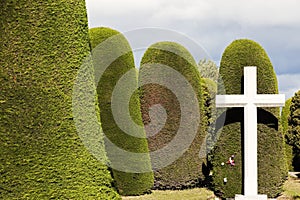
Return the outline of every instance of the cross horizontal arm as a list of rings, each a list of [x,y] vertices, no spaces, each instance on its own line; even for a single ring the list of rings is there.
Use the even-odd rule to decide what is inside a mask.
[[[283,94],[259,94],[255,95],[252,97],[247,97],[241,94],[242,95],[236,95],[232,94],[234,95],[216,95],[216,107],[245,107],[247,104],[252,103],[258,107],[280,107],[284,106],[285,102],[285,95]]]
[[[243,107],[248,103],[247,100],[244,95],[216,95],[216,107]]]
[[[283,94],[259,94],[255,96],[255,98],[254,102],[257,107],[281,107],[285,105],[285,95]]]

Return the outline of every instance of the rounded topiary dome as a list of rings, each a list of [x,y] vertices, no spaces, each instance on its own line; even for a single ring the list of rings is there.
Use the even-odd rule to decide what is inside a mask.
[[[291,100],[290,109],[290,115],[288,121],[289,129],[287,133],[287,141],[293,148],[293,149],[294,156],[292,165],[293,163],[294,170],[300,170],[300,139],[299,141],[300,135],[300,124],[299,120],[300,114],[300,90],[298,90],[294,95]]]
[[[0,55],[0,80],[1,84],[0,101],[0,166],[1,172],[0,187],[0,199],[107,199],[120,198],[112,186],[112,179],[107,167],[98,162],[87,150],[78,137],[72,111],[72,95],[74,83],[78,70],[86,56],[90,53],[88,33],[88,23],[86,13],[85,1],[69,0],[55,0],[51,1],[31,0],[5,1],[0,2],[0,18],[1,35],[0,44],[1,48]]]
[[[155,169],[155,188],[160,189],[177,189],[197,186],[203,179],[202,168],[203,160],[199,157],[199,153],[205,134],[204,122],[202,122],[204,118],[202,103],[201,81],[199,73],[197,69],[197,65],[190,53],[182,45],[172,42],[159,42],[150,46],[143,55],[139,77],[140,84],[147,78],[149,82],[141,87],[141,105],[143,121],[146,126],[157,123],[155,126],[161,126],[157,133],[152,133],[153,129],[146,129],[150,151],[154,152],[170,145],[178,134],[178,129],[183,128],[186,136],[177,143],[185,143],[188,139],[190,133],[193,132],[193,125],[186,121],[182,121],[183,115],[188,114],[180,112],[183,105],[179,104],[182,96],[175,96],[180,91],[185,91],[186,85],[180,85],[175,88],[171,88],[180,80],[175,77],[177,73],[181,75],[184,80],[191,85],[192,91],[196,98],[194,103],[192,98],[188,99],[181,99],[184,102],[197,105],[199,109],[196,113],[190,112],[188,121],[195,118],[199,115],[201,122],[196,123],[196,134],[191,143],[180,157],[171,164],[161,169]],[[160,104],[165,111],[166,116],[165,121],[162,119],[163,113],[159,110],[152,109],[151,107]],[[161,157],[156,160],[151,160],[154,167],[157,163],[154,162],[164,162]]]
[[[213,187],[216,193],[225,198],[232,198],[236,194],[242,194],[243,160],[243,108],[229,108],[226,112],[222,113],[219,118],[219,123],[226,114],[224,125],[220,126],[217,120],[217,134],[219,138],[214,148],[212,162],[213,168]],[[278,94],[277,79],[273,67],[267,54],[259,44],[251,40],[245,39],[241,39],[232,42],[225,50],[222,57],[220,68],[220,77],[224,84],[224,88],[219,81],[219,94],[235,94],[243,94],[243,71],[246,66],[257,66],[257,94]],[[270,197],[274,197],[280,193],[282,185],[286,176],[286,163],[285,159],[283,137],[278,125],[279,108],[258,108],[258,179],[259,193],[266,194]],[[236,166],[222,165],[220,163],[228,161],[229,157],[234,154]],[[225,183],[223,178],[227,178],[228,181]]]
[[[126,88],[137,87],[137,73],[135,70],[133,54],[130,46],[127,40],[122,34],[115,30],[104,27],[90,29],[90,39],[93,50],[93,62],[96,73],[100,70],[105,69],[98,79],[96,74],[97,86],[98,99],[100,110],[100,115],[103,132],[108,139],[118,147],[128,152],[141,153],[148,153],[148,145],[145,137],[145,133],[143,129],[137,132],[126,120],[134,121],[138,125],[142,126],[142,121],[140,108],[139,95],[137,89],[132,95],[130,90]],[[106,148],[108,159],[111,163],[113,175],[119,193],[123,195],[140,195],[149,192],[153,185],[153,172],[138,173],[126,172],[125,166],[123,171],[115,169],[114,167],[122,167],[122,162],[118,163],[122,158],[118,159],[117,155],[106,142]],[[128,108],[121,107],[114,113],[112,109],[113,104],[122,103],[128,99],[124,97],[131,96],[129,104],[130,117],[126,119],[122,119],[122,125],[127,127],[130,133],[125,132],[115,120]],[[117,94],[121,102],[113,102],[113,94],[118,82],[125,76],[127,77],[126,82],[123,86],[125,89],[121,92]],[[128,163],[134,163],[137,165],[142,165],[151,170],[150,155],[144,160],[127,160]],[[133,133],[139,137],[132,136]],[[105,48],[100,46],[105,44]],[[131,159],[129,156],[125,159]],[[134,73],[128,73],[130,71]]]

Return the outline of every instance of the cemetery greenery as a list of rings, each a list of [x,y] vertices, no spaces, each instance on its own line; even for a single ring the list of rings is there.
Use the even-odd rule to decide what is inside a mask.
[[[204,145],[206,146],[206,153],[210,152],[213,146],[216,139],[214,136],[214,123],[216,119],[216,113],[215,98],[217,91],[218,69],[216,64],[211,60],[208,60],[204,59],[199,61],[198,66],[201,78],[202,93],[203,99],[204,108],[203,109],[205,117],[206,125],[206,140]],[[208,173],[209,169],[208,163],[206,163],[206,169],[204,173],[204,174],[208,179],[205,181],[207,181],[211,178],[207,176],[209,172]]]
[[[198,66],[199,71],[202,78],[206,78],[212,80],[213,82],[217,82],[218,78],[218,70],[217,66],[214,61],[210,60],[203,59],[199,61]]]
[[[290,115],[288,121],[288,125],[289,127],[287,135],[287,143],[291,145],[293,148],[294,157],[293,162],[294,170],[300,170],[300,90],[295,93],[295,94],[292,98],[290,106]]]
[[[155,74],[161,74],[164,78],[164,80],[170,82],[175,81],[174,77],[170,74],[162,74],[162,71],[165,66],[172,68],[181,74],[189,82],[193,89],[198,100],[197,104],[199,105],[201,121],[198,125],[198,131],[191,145],[175,162],[168,166],[155,171],[155,181],[154,188],[159,189],[181,189],[194,187],[199,185],[204,179],[202,172],[203,159],[199,159],[199,151],[205,135],[205,121],[202,98],[201,78],[197,69],[197,65],[190,53],[182,45],[172,42],[159,42],[152,45],[147,49],[142,58],[140,70],[150,69],[155,66],[160,65],[161,69],[156,69]],[[172,90],[162,85],[156,84],[156,80],[151,80],[152,84],[147,84],[141,87],[141,104],[142,116],[144,124],[147,125],[151,122],[150,119],[149,108],[156,104],[162,105],[165,110],[167,117],[166,121],[162,129],[156,135],[151,135],[151,131],[146,132],[148,136],[148,142],[150,151],[154,151],[160,149],[169,143],[177,133],[178,129],[181,124],[180,119],[181,115],[179,102]],[[152,111],[152,116],[160,121],[161,113]],[[192,129],[189,125],[184,127],[185,134],[191,132]],[[140,82],[145,77],[149,77],[147,74],[139,75]],[[191,99],[184,99],[188,103]],[[189,116],[192,118],[195,116]]]
[[[72,90],[77,72],[84,58],[90,52],[85,1],[69,0],[42,1],[28,0],[8,1],[4,0],[0,4],[1,27],[0,76],[1,87],[0,98],[0,172],[1,176],[0,183],[0,199],[118,199],[119,196],[112,186],[112,178],[108,169],[94,158],[83,145],[77,134],[72,113]]]
[[[208,136],[213,136],[214,125],[213,123],[215,122],[216,118],[215,114],[216,110],[215,103],[215,97],[217,90],[217,85],[213,80],[205,78],[201,78],[201,88],[203,99],[203,107],[204,117],[206,118],[202,119],[206,122],[206,129]],[[208,142],[210,141],[205,141]]]
[[[243,136],[243,108],[231,108],[220,114],[219,121],[226,114],[225,122],[224,126],[216,128],[216,135],[219,137],[214,149],[211,162],[213,167],[213,181],[212,183],[214,191],[220,196],[227,198],[231,198],[238,194],[242,194],[243,162]],[[278,89],[276,75],[269,58],[267,54],[259,44],[253,41],[246,39],[241,39],[232,42],[225,50],[222,56],[219,72],[219,76],[223,79],[225,88],[226,94],[243,94],[243,70],[245,66],[257,66],[257,94],[278,94]],[[279,108],[258,108],[258,188],[260,194],[266,194],[270,197],[275,197],[282,192],[282,187],[287,175],[287,170],[285,157],[283,136],[278,127]],[[226,163],[231,155],[234,155],[235,166],[231,166]],[[224,90],[220,87],[218,93],[224,95]],[[227,182],[224,182],[224,178],[227,178]],[[222,161],[226,164],[221,165]]]
[[[287,99],[283,108],[282,107],[281,116],[281,122],[282,128],[285,134],[286,134],[286,133],[288,130],[289,126],[288,122],[290,114],[290,109],[292,98],[288,98],[290,99]]]
[[[150,124],[150,107],[159,103],[163,106],[167,115],[167,120],[158,134],[151,136],[147,129],[137,133],[140,137],[134,137],[123,131],[116,122],[112,110],[112,93],[120,78],[130,71],[128,83],[137,86],[144,76],[139,76],[134,64],[133,52],[126,38],[117,31],[105,27],[88,29],[85,1],[66,0],[42,1],[25,0],[13,1],[3,0],[0,4],[0,21],[1,25],[0,78],[1,85],[0,102],[0,199],[120,199],[120,195],[141,195],[149,192],[153,189],[182,189],[203,186],[207,173],[203,167],[208,163],[198,155],[206,133],[212,133],[209,141],[219,138],[209,158],[209,166],[212,166],[212,187],[215,193],[222,197],[232,197],[236,194],[242,194],[243,162],[242,132],[243,128],[243,110],[239,108],[229,109],[225,112],[219,111],[220,116],[216,121],[216,130],[207,128],[215,121],[214,111],[217,71],[212,62],[199,62],[208,69],[201,68],[203,76],[191,54],[182,45],[172,42],[161,42],[151,45],[144,54],[141,63],[141,68],[151,68],[153,63],[167,66],[179,72],[191,85],[197,97],[200,115],[200,121],[197,128],[198,132],[188,149],[172,164],[161,169],[157,169],[153,172],[135,173],[109,168],[92,156],[78,136],[74,120],[75,116],[72,110],[72,95],[75,79],[86,56],[99,45],[112,37],[117,36],[101,54],[113,59],[95,86],[94,68],[106,63],[96,58],[86,66],[89,73],[85,79],[92,88],[81,88],[79,96],[84,99],[86,92],[95,93],[96,104],[89,105],[96,109],[104,135],[117,146],[130,152],[139,153],[148,153],[162,148],[174,138],[181,124],[180,102],[170,89],[155,83],[142,86],[132,94],[129,102],[130,120],[141,126]],[[282,111],[282,131],[279,122],[279,108],[258,108],[258,165],[259,193],[266,194],[270,197],[275,197],[280,194],[287,174],[284,134],[288,145],[292,146],[295,157],[293,165],[300,165],[300,147],[299,114],[300,92],[299,90]],[[277,78],[268,55],[260,45],[251,40],[241,39],[233,42],[224,50],[218,79],[224,82],[225,90],[218,88],[220,94],[243,94],[243,67],[248,66],[257,66],[258,75],[257,86],[259,94],[278,94]],[[108,148],[104,141],[99,141],[107,160],[114,164],[114,154]],[[149,156],[146,160],[132,161],[150,168],[153,161]],[[235,166],[230,166],[225,163],[231,155],[235,155]],[[218,126],[219,121],[226,112],[225,126]],[[97,133],[101,130],[93,130],[87,121],[86,130]],[[168,74],[163,74],[165,80],[174,81]],[[151,114],[159,119],[161,112]],[[190,132],[192,128],[187,126],[185,132]],[[123,91],[122,95],[126,96],[128,91]],[[82,119],[91,117],[81,115]],[[126,127],[134,132],[134,128]],[[84,113],[81,109],[77,113]],[[224,177],[228,180],[225,184]]]
[[[129,75],[127,83],[137,85],[137,72],[135,69],[133,54],[130,45],[124,36],[117,31],[111,29],[109,28],[101,27],[99,28],[93,28],[89,30],[91,46],[93,50],[97,50],[97,46],[103,42],[108,41],[107,46],[104,51],[100,52],[104,56],[106,60],[112,59],[113,62],[108,65],[97,84],[97,91],[100,110],[101,125],[104,133],[107,138],[117,146],[127,151],[138,153],[144,153],[148,152],[148,145],[146,139],[132,136],[122,130],[115,121],[113,112],[111,107],[112,103],[112,93],[119,79],[123,76],[130,70],[134,70],[133,74]],[[139,195],[150,192],[153,185],[153,172],[139,173],[131,173],[112,169],[114,179],[119,193],[123,195]],[[137,90],[131,97],[129,107],[131,120],[140,125],[143,126],[141,115],[139,97],[139,93]],[[98,65],[104,65],[102,60],[97,60],[97,54],[93,59],[94,68],[103,67]],[[151,170],[150,155],[148,160],[138,161],[131,161],[134,162],[139,162],[137,164],[148,165]],[[112,162],[116,155],[107,148],[107,153],[108,159]],[[145,132],[143,131],[137,134],[142,137],[145,137]],[[120,94],[117,95],[126,96],[125,92],[129,93],[131,91],[127,90]],[[126,52],[120,56],[117,54],[120,52]],[[129,127],[130,130],[135,131],[133,128]]]
[[[289,171],[293,171],[293,157],[294,159],[293,153],[293,149],[292,145],[289,144],[288,132],[289,130],[289,125],[288,123],[290,115],[290,109],[292,98],[288,98],[290,99],[287,99],[283,108],[282,107],[281,116],[281,120],[282,130],[285,137],[285,150],[287,161],[287,166]]]

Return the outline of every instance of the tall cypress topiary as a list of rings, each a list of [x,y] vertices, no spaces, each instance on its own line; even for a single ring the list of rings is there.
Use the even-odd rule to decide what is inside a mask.
[[[135,70],[133,54],[130,45],[124,36],[117,31],[103,27],[90,29],[90,35],[91,45],[93,49],[93,62],[95,66],[96,72],[103,70],[103,74],[99,75],[99,82],[97,82],[97,89],[101,121],[104,134],[115,146],[115,147],[106,143],[106,147],[108,158],[111,163],[113,175],[118,191],[124,195],[138,195],[149,192],[153,185],[153,173],[151,169],[150,157],[148,153],[148,145],[142,123],[138,91],[133,92],[128,88],[137,87],[137,71]],[[120,98],[120,101],[113,101],[113,93],[117,86],[117,82],[127,76],[125,83],[122,82],[124,90],[117,94]],[[137,153],[143,153],[146,155],[144,160],[136,160],[130,156],[130,152]],[[117,147],[129,152],[123,157],[113,150]],[[125,166],[127,164],[134,164],[138,165],[135,173]],[[134,129],[133,125],[130,125],[131,120],[143,128],[141,129]],[[122,117],[127,108],[131,111],[127,119]],[[129,108],[120,104],[127,101],[126,96],[131,96],[128,104]],[[118,107],[116,113],[112,110],[113,105]],[[116,118],[122,121],[121,125],[117,123]],[[124,126],[128,129],[124,130],[121,126]],[[147,169],[151,171],[142,171]],[[122,159],[125,159],[122,164]],[[102,45],[106,46],[104,49]]]
[[[289,127],[288,121],[290,114],[290,109],[292,98],[290,98],[286,100],[285,103],[284,107],[282,108],[281,115],[281,123],[284,134],[286,134],[289,128],[288,125]]]
[[[111,187],[112,178],[106,166],[102,165],[86,150],[77,134],[72,113],[72,91],[77,72],[84,58],[90,51],[88,39],[88,26],[86,12],[85,1],[71,0],[44,1],[28,0],[10,1],[6,0],[0,2],[1,31],[0,72],[1,91],[0,96],[0,138],[0,168],[1,174],[0,185],[0,199],[108,199],[119,198],[117,193]]]
[[[293,151],[294,155],[293,162],[294,170],[300,170],[300,120],[299,122],[300,114],[300,90],[295,93],[295,94],[292,98],[290,108],[290,115],[288,121],[289,129],[287,133],[287,143],[291,145],[293,147]]]
[[[214,133],[214,123],[216,119],[216,115],[215,98],[217,91],[218,69],[216,65],[213,61],[204,59],[199,61],[198,66],[199,71],[200,71],[202,87],[203,99],[204,107],[204,111],[207,122],[206,126],[207,134],[205,141],[206,145],[205,150],[206,151],[202,153],[208,154],[211,150],[216,139]],[[204,150],[203,148],[202,151]]]
[[[243,146],[243,108],[230,108],[219,117],[219,121],[226,114],[225,122],[223,126],[217,123],[216,129],[219,139],[214,148],[212,163],[213,167],[213,186],[216,193],[223,197],[234,197],[235,194],[242,194],[243,190],[242,186],[243,168]],[[261,46],[255,42],[247,39],[241,39],[233,42],[226,48],[222,56],[220,71],[220,75],[224,83],[226,94],[243,94],[243,70],[245,66],[257,66],[257,94],[274,94],[278,93],[277,81],[275,73],[267,54]],[[278,127],[279,108],[258,108],[258,179],[259,193],[266,194],[270,197],[274,197],[281,192],[281,188],[287,174],[285,162],[283,137]],[[231,155],[235,155],[235,166],[226,165],[226,163]],[[227,182],[224,182],[224,178],[227,178]]]
[[[286,100],[285,105],[282,109],[281,114],[281,120],[282,130],[285,137],[285,151],[287,162],[287,166],[289,171],[293,171],[293,164],[292,166],[293,158],[293,149],[291,145],[289,144],[288,143],[288,136],[289,126],[288,122],[290,115],[290,109],[292,98],[288,98],[290,99]]]
[[[198,68],[200,72],[202,78],[204,78],[212,80],[213,82],[217,82],[218,78],[218,68],[214,61],[210,60],[209,60],[204,59],[200,60],[198,64]]]
[[[213,148],[215,141],[216,143],[215,130],[214,132],[215,127],[214,124],[216,120],[216,112],[215,99],[217,91],[217,83],[212,80],[213,79],[205,78],[201,78],[202,92],[204,108],[203,111],[204,111],[206,126],[205,125],[206,132],[206,136],[204,142],[204,143],[200,151],[202,155],[207,157],[206,161],[209,161],[210,159],[211,154],[210,153]],[[210,170],[211,172],[211,167],[209,162],[206,162],[206,173],[203,174],[206,176],[206,182],[210,182],[211,177],[209,175]]]
[[[0,37],[0,44],[1,48],[0,55],[0,82],[1,86],[0,99],[0,169],[1,173],[0,186],[0,199],[102,199],[119,198],[117,193],[111,187],[112,178],[106,166],[102,165],[86,150],[77,134],[72,113],[72,91],[77,72],[84,58],[90,51],[88,39],[88,30],[85,1],[81,0],[38,1],[28,0],[11,1],[5,0],[0,2]]]
[[[191,123],[199,114],[200,120],[204,119],[200,78],[196,63],[190,53],[182,46],[173,42],[159,42],[150,46],[142,57],[139,79],[141,85],[141,105],[143,121],[145,125],[148,138],[149,147],[150,151],[155,153],[173,145],[169,151],[163,153],[151,160],[155,171],[155,189],[180,189],[188,187],[196,187],[203,179],[202,168],[203,160],[199,157],[199,153],[204,137],[205,132],[204,128],[205,122],[198,122],[195,126]],[[192,90],[190,95],[195,95],[196,99],[194,103],[193,98],[187,98],[180,95],[180,91],[186,91],[186,84],[179,85],[172,89],[181,79],[177,75],[178,72],[187,83],[191,85]],[[155,168],[173,157],[174,153],[183,153],[169,165]],[[185,143],[192,138],[191,144],[187,144],[186,148],[181,152],[177,152],[180,145]],[[197,105],[199,109],[186,112],[180,109],[185,108],[190,109],[192,104]],[[196,129],[195,137],[190,135]],[[180,129],[183,129],[183,136],[178,136],[181,134]],[[188,115],[188,119],[184,119],[183,115]],[[171,143],[177,139],[176,145]],[[184,107],[183,103],[189,104]]]

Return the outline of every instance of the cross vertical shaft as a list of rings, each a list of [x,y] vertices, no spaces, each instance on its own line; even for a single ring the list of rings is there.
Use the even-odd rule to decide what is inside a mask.
[[[257,108],[254,103],[253,100],[257,92],[256,90],[257,86],[256,76],[256,72],[255,67],[247,70],[245,68],[244,75],[244,92],[245,98],[247,98],[249,102],[245,105],[244,110],[244,190],[245,196],[252,196],[258,194],[258,188],[257,183],[258,185],[257,176],[258,178],[257,169]]]

